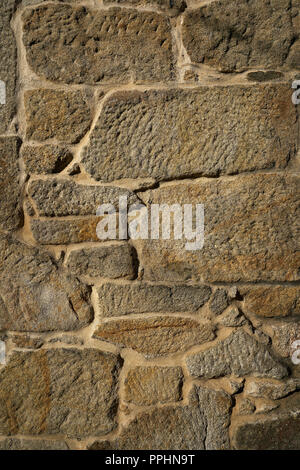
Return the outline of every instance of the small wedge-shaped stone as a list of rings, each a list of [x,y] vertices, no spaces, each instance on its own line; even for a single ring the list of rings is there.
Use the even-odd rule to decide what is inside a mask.
[[[135,194],[125,189],[114,187],[78,184],[70,180],[58,179],[43,180],[39,179],[31,182],[28,189],[28,193],[34,201],[40,216],[53,217],[59,217],[73,215],[73,216],[96,215],[97,208],[103,204],[112,204],[117,212],[119,208],[119,196],[127,197],[128,204],[138,203],[139,201]]]
[[[210,287],[206,286],[193,286],[175,285],[171,286],[137,282],[137,283],[120,284],[106,283],[97,289],[99,305],[104,317],[125,315],[133,313],[152,313],[167,312],[171,313],[176,312],[195,312],[204,305],[209,298],[211,293]]]
[[[25,165],[26,172],[30,174],[47,174],[58,173],[64,169],[72,160],[73,157],[71,152],[65,148],[54,145],[50,145],[32,146],[27,145],[21,147],[21,155],[24,161]]]
[[[183,21],[183,43],[192,62],[201,63],[212,66],[223,72],[243,71],[249,68],[278,69],[300,69],[300,63],[300,4],[299,0],[221,0],[191,11],[186,14]]]
[[[130,91],[116,92],[105,101],[97,123],[90,136],[90,142],[83,155],[83,163],[87,171],[97,180],[110,181],[126,178],[151,177],[157,180],[165,180],[198,175],[215,176],[221,174],[230,174],[275,167],[283,168],[296,153],[297,139],[296,109],[292,102],[290,83],[274,85],[201,87],[187,90],[153,90],[144,92]]]
[[[147,357],[161,356],[186,351],[194,345],[203,343],[214,339],[214,333],[211,325],[197,323],[197,321],[187,317],[155,316],[149,318],[139,319],[110,320],[104,323],[98,327],[94,334],[94,338],[109,342],[121,346],[132,349],[143,354]]]
[[[50,255],[45,252],[13,240],[9,237],[0,236],[0,330],[29,331],[42,331],[69,330],[78,329],[90,323],[93,317],[92,310],[89,302],[90,294],[89,288],[80,282],[74,277],[67,275],[54,261]]]
[[[7,365],[0,372],[1,389],[0,394],[0,434],[9,436],[18,434],[31,435],[52,435],[63,434],[76,438],[106,434],[116,426],[117,398],[118,377],[122,361],[117,355],[93,349],[80,350],[72,349],[52,349],[35,352],[15,352],[11,357]]]
[[[29,64],[37,74],[49,80],[70,83],[85,83],[89,84],[104,83],[126,83],[134,81],[141,82],[152,82],[167,81],[173,78],[173,62],[171,28],[168,20],[165,16],[152,12],[113,8],[104,11],[94,10],[83,7],[73,7],[69,5],[58,5],[51,4],[27,10],[23,15],[24,27],[23,39]]]
[[[269,350],[264,344],[258,342],[251,336],[242,330],[233,333],[224,340],[207,350],[190,355],[187,359],[187,363],[188,369],[192,376],[210,378],[219,377],[233,374],[238,377],[248,375],[252,375],[260,377],[270,377],[279,379],[287,376],[287,370]]]
[[[183,406],[169,406],[153,410],[147,413],[139,413],[135,419],[125,428],[117,439],[113,441],[96,442],[90,446],[91,450],[186,450],[221,450],[229,448],[228,428],[230,423],[231,400],[229,395],[222,391],[216,391],[208,388],[195,386],[192,390],[189,397],[189,405]]]

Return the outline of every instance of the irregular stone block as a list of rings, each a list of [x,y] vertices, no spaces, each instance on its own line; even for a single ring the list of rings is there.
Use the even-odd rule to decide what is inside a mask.
[[[70,271],[78,276],[85,275],[93,277],[101,277],[114,279],[124,277],[132,279],[136,276],[135,259],[135,250],[127,243],[123,243],[121,244],[95,247],[72,250],[69,255],[67,261],[67,266]]]
[[[271,330],[272,342],[274,349],[277,353],[283,357],[287,358],[291,358],[294,351],[292,345],[295,341],[300,340],[300,322],[299,322],[274,323],[268,328]]]
[[[0,9],[0,85],[1,89],[0,94],[1,98],[0,103],[0,134],[5,133],[16,111],[16,90],[17,68],[17,51],[15,38],[10,23],[17,4],[17,0],[6,0],[1,2]]]
[[[207,341],[211,341],[215,336],[211,325],[201,324],[194,320],[187,317],[156,316],[154,317],[139,319],[111,320],[100,325],[94,333],[94,338],[113,343],[126,348],[130,348],[145,355],[147,357],[161,356],[186,351],[194,345],[203,343]]]
[[[20,203],[21,193],[21,189],[19,181],[20,175],[18,160],[19,146],[20,142],[17,137],[0,137],[0,191],[1,195],[0,214],[0,230],[13,230],[17,228],[22,224],[23,218]]]
[[[94,10],[84,7],[73,7],[69,5],[54,5],[50,4],[25,11],[23,15],[23,39],[29,64],[38,75],[52,81],[71,83],[85,83],[89,84],[104,83],[160,82],[172,80],[174,73],[174,63],[172,47],[171,27],[167,18],[154,12],[138,11],[131,9],[122,9],[114,8],[103,11]]]
[[[280,363],[278,359],[274,356],[264,344],[258,342],[251,336],[242,330],[238,330],[225,339],[209,349],[188,356],[187,361],[188,370],[192,376],[210,378],[219,377],[233,374],[238,377],[249,375],[254,375],[260,377],[270,377],[280,379],[287,376],[288,372],[285,366]]]
[[[217,315],[220,315],[227,307],[229,303],[227,294],[226,290],[222,289],[215,289],[217,290],[213,293],[212,298],[210,304],[210,308],[213,313]]]
[[[0,236],[0,329],[19,331],[34,331],[39,332],[46,331],[79,329],[89,324],[93,318],[92,309],[89,303],[90,289],[73,277],[65,274],[55,262],[50,255],[45,252],[13,240],[7,237]]]
[[[133,313],[140,314],[140,313],[177,312],[195,312],[204,305],[209,298],[211,293],[210,287],[206,286],[189,286],[179,285],[175,286],[157,285],[146,284],[138,282],[139,283],[118,284],[106,283],[97,289],[99,305],[104,317],[125,315]]]
[[[299,0],[254,0],[250,2],[246,0],[221,0],[188,12],[184,17],[182,29],[183,43],[192,62],[212,66],[223,72],[243,71],[249,68],[280,69],[300,69],[300,44],[299,33],[300,29]]]
[[[138,203],[139,200],[134,193],[123,188],[103,186],[96,186],[80,184],[64,179],[55,179],[43,180],[39,179],[31,182],[28,189],[28,194],[34,201],[40,216],[53,217],[60,217],[72,215],[74,216],[96,215],[97,208],[101,205],[109,203],[112,204],[117,212],[119,208],[119,196],[127,196],[128,204]]]
[[[85,217],[81,218],[79,217],[73,220],[67,219],[46,219],[42,220],[34,219],[31,220],[31,229],[34,237],[39,244],[46,245],[63,245],[75,243],[90,242],[99,242],[96,232],[97,225],[101,219],[101,217]]]
[[[73,157],[72,153],[68,150],[62,147],[57,146],[53,145],[31,146],[26,145],[21,147],[21,157],[23,158],[26,172],[30,174],[47,174],[58,173],[62,171],[72,161]]]
[[[182,389],[183,375],[181,367],[173,367],[141,366],[130,370],[125,380],[125,400],[140,406],[154,405],[158,403],[176,402],[182,398]]]
[[[90,446],[90,450],[196,450],[220,450],[229,448],[228,428],[230,423],[231,400],[229,395],[222,391],[217,391],[202,387],[194,387],[190,395],[190,405],[173,407],[169,406],[158,409],[154,409],[146,413],[140,413],[134,418],[115,441],[102,441],[96,442]]]
[[[260,418],[255,417],[255,421],[251,421],[238,425],[233,436],[233,440],[234,448],[238,450],[298,450],[300,445],[300,416],[295,413],[290,413],[292,414],[279,415]]]
[[[288,380],[284,382],[277,382],[279,383],[263,380],[255,380],[247,380],[245,386],[244,391],[248,396],[256,398],[268,398],[272,400],[277,400],[284,397],[289,394],[293,392],[297,389],[297,381],[293,379]]]
[[[49,139],[56,139],[64,143],[78,143],[88,130],[92,119],[91,112],[90,101],[87,95],[79,90],[73,91],[68,91],[48,89],[25,90],[24,99],[26,118],[26,138],[35,141],[42,142]]]
[[[192,204],[195,212],[195,204],[204,204],[204,247],[187,252],[185,245],[187,240],[137,240],[133,242],[137,250],[141,268],[144,272],[144,280],[182,281],[189,279],[202,282],[273,281],[291,281],[299,279],[299,264],[300,260],[298,235],[300,180],[298,176],[278,174],[256,174],[220,179],[195,181],[164,185],[157,189],[138,194],[145,204]]]
[[[1,388],[0,393],[0,434],[9,435],[23,434],[36,435],[45,434],[49,435],[62,434],[76,438],[106,434],[116,426],[117,399],[117,382],[122,361],[118,356],[94,349],[81,350],[77,349],[53,349],[34,352],[15,352],[10,358],[8,365],[0,371]]]
[[[171,0],[173,1],[167,0],[103,0],[104,5],[119,4],[117,5],[128,4],[134,7],[148,7],[150,6],[157,7],[163,12],[172,17],[178,15],[185,10],[186,4],[184,0]]]
[[[256,287],[248,287],[240,289],[242,294],[244,295],[244,306],[245,312],[251,313],[263,317],[285,317],[291,315],[300,315],[300,290],[299,286],[289,286],[285,287],[281,286],[258,286]]]
[[[63,441],[53,440],[49,440],[35,439],[37,440],[29,439],[22,439],[11,438],[0,441],[0,450],[27,450],[25,451],[32,450],[69,450],[68,445]]]
[[[188,90],[154,90],[142,92],[134,91],[116,92],[105,100],[98,120],[90,136],[90,141],[83,154],[83,163],[87,171],[97,180],[110,181],[126,178],[144,178],[151,177],[157,180],[166,180],[191,176],[229,174],[275,167],[284,168],[289,160],[296,154],[297,142],[297,124],[296,111],[291,99],[291,89],[290,84],[246,86],[237,85],[231,86],[202,87]]]

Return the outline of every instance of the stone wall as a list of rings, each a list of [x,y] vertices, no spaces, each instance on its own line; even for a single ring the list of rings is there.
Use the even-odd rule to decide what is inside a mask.
[[[179,0],[2,0],[0,8],[0,79],[6,84],[6,104],[0,106],[0,340],[5,343],[5,357],[0,366],[0,449],[300,449],[300,368],[292,359],[294,341],[300,340],[299,173],[299,107],[292,103],[292,81],[300,78],[300,0]],[[98,240],[96,207],[104,203],[117,204],[122,194],[133,204],[203,203],[205,208],[205,241],[202,250],[186,251],[182,240]]]

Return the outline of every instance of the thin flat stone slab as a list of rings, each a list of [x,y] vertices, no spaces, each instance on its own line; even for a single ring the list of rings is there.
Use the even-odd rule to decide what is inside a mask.
[[[26,10],[23,15],[23,40],[26,50],[27,59],[32,69],[40,76],[49,80],[58,82],[95,84],[100,83],[119,83],[144,82],[148,83],[172,80],[174,75],[174,62],[172,50],[171,26],[168,19],[163,15],[148,11],[137,11],[133,9],[124,9],[112,8],[102,11],[67,5],[49,4]]]
[[[290,83],[266,85],[203,86],[195,89],[168,90],[128,91],[116,92],[105,100],[99,118],[90,136],[90,141],[83,153],[82,161],[85,168],[95,179],[107,182],[127,178],[153,178],[159,181],[198,175],[215,176],[222,174],[232,174],[268,168],[284,168],[289,160],[296,155],[298,133],[296,109],[292,102]]]

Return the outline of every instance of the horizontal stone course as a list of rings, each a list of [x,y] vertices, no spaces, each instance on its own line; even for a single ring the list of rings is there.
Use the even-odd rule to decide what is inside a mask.
[[[71,83],[85,83],[89,84],[106,83],[156,82],[172,80],[174,75],[174,62],[172,48],[171,28],[167,18],[154,12],[113,8],[103,11],[68,5],[57,5],[49,4],[26,10],[23,16],[23,40],[26,50],[27,59],[32,69],[40,76],[52,81]]]
[[[214,339],[214,334],[212,325],[206,324],[201,324],[195,320],[187,317],[173,317],[167,316],[155,316],[147,318],[125,319],[120,322],[119,320],[111,320],[101,324],[94,333],[93,337],[100,340],[109,342],[126,348],[130,348],[148,357],[163,356],[186,351],[194,345],[203,343]]]
[[[162,285],[158,285],[147,283],[134,283],[120,284],[106,283],[97,289],[98,299],[98,304],[104,317],[108,317],[132,314],[150,313],[167,312],[195,312],[203,306],[209,298],[212,290],[208,286]]]
[[[269,85],[203,86],[189,90],[179,89],[174,90],[123,91],[115,93],[105,100],[98,120],[90,136],[90,140],[83,153],[82,161],[85,168],[95,179],[107,182],[124,178],[142,178],[151,177],[160,181],[199,175],[214,176],[271,168],[284,168],[295,155],[297,147],[297,124],[296,109],[292,102],[290,83]]]
[[[195,213],[195,204],[204,204],[204,244],[202,249],[187,252],[185,245],[186,241],[168,240],[135,240],[134,245],[137,249],[141,267],[144,271],[144,279],[155,281],[183,281],[189,279],[205,282],[223,282],[290,281],[299,280],[299,229],[298,225],[299,215],[298,197],[300,186],[299,176],[269,173],[217,179],[204,179],[167,185],[138,194],[146,205],[150,204],[193,204]]]

